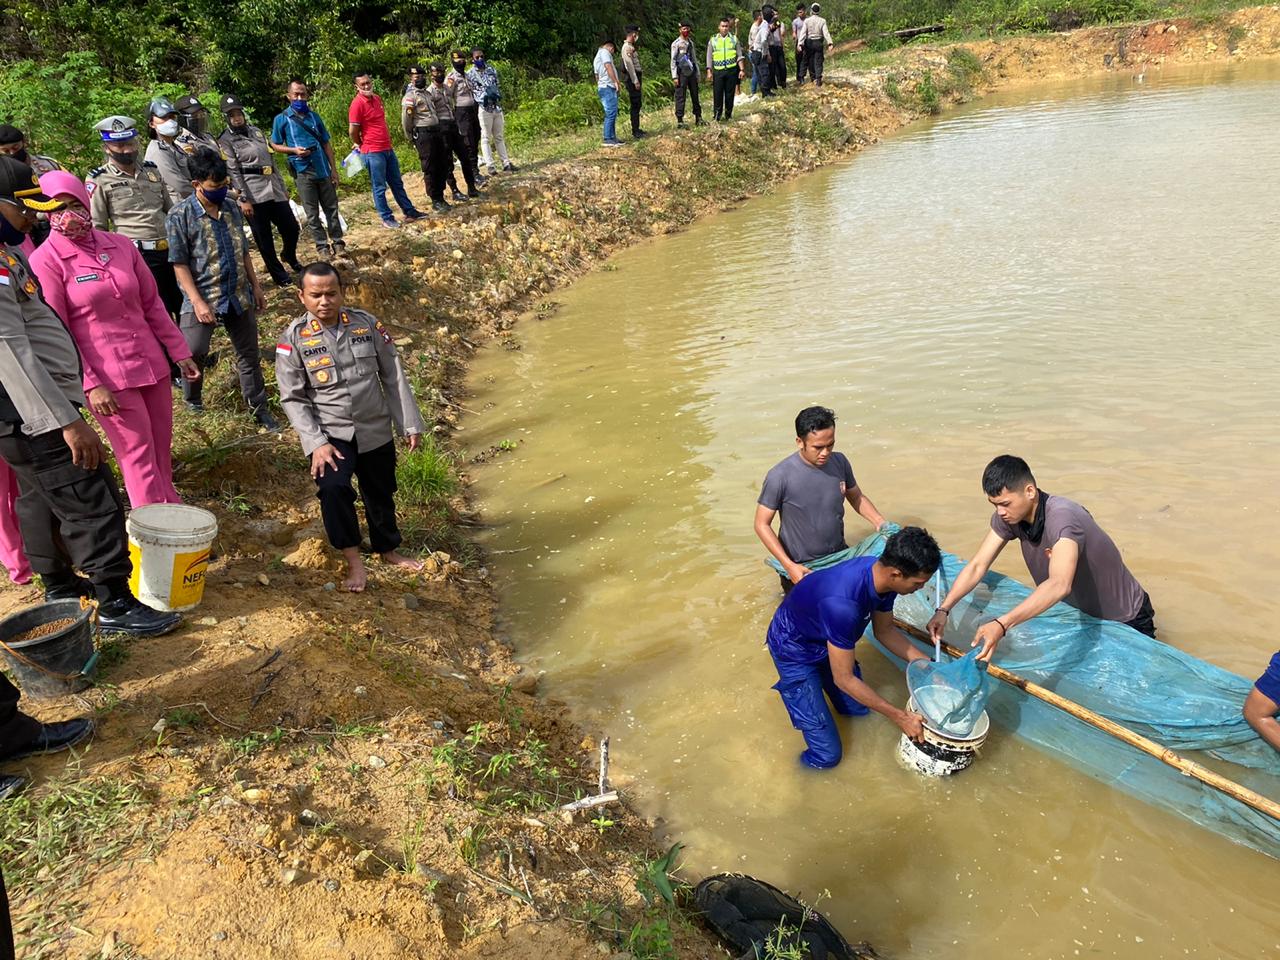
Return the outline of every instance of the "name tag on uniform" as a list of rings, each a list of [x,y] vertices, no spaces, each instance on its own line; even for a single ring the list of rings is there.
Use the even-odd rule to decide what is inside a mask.
[[[269,165],[265,165],[261,168],[263,176],[270,176],[273,174],[274,170],[273,166]]]
[[[93,273],[89,274],[81,275],[75,277],[76,283],[81,283],[100,280],[100,275],[97,273]]]

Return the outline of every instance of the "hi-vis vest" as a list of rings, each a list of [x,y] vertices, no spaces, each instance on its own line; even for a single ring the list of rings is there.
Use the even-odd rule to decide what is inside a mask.
[[[736,37],[731,34],[723,36],[717,34],[712,37],[712,54],[713,66],[715,70],[737,69],[739,57]]]

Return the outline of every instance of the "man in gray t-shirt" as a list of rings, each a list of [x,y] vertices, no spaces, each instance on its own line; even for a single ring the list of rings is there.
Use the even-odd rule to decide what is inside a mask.
[[[973,643],[984,647],[980,658],[989,660],[1001,638],[1014,626],[1041,614],[1059,600],[1097,618],[1125,623],[1150,637],[1155,638],[1154,612],[1148,595],[1125,564],[1118,548],[1083,506],[1060,496],[1047,494],[1038,488],[1028,465],[1021,458],[1005,455],[992,460],[983,475],[983,489],[996,510],[990,521],[991,530],[971,561],[965,566],[928,624],[931,636],[940,637],[951,608],[979,583],[1006,544],[1017,539],[1036,587],[1029,597],[1006,613],[980,626]]]
[[[824,407],[809,407],[796,417],[797,451],[768,471],[758,502],[754,526],[755,532],[769,551],[788,572],[782,579],[784,592],[810,572],[807,562],[846,549],[843,525],[845,501],[877,528],[886,521],[872,502],[860,490],[849,461],[843,454],[835,452],[835,415]],[[772,527],[773,517],[781,513],[778,533]]]

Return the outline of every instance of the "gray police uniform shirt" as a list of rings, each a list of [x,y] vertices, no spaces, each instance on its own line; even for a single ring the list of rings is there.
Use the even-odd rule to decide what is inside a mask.
[[[28,164],[32,167],[33,171],[39,176],[52,171],[60,171],[65,169],[58,161],[53,158],[47,156],[35,154],[29,154]]]
[[[187,154],[181,148],[167,143],[158,138],[151,141],[146,150],[145,160],[155,165],[168,191],[171,203],[175,204],[194,193],[187,164]]]
[[[287,200],[288,194],[266,138],[257,126],[247,125],[244,133],[239,133],[229,127],[218,137],[218,143],[227,161],[233,184],[241,197],[255,204]]]
[[[436,115],[442,123],[456,123],[454,113],[454,100],[452,90],[442,85],[437,85],[433,82],[427,86],[425,93],[430,100]]]
[[[166,217],[172,203],[157,166],[144,160],[132,175],[109,160],[105,165],[91,170],[86,179],[86,188],[90,197],[90,211],[95,228],[119,233],[132,240],[146,242],[166,241]]]
[[[1065,602],[1083,612],[1102,619],[1125,622],[1136,618],[1147,594],[1128,569],[1115,543],[1100,527],[1084,506],[1060,496],[1040,493],[1045,522],[1040,540],[1032,542],[1028,525],[1011,526],[993,512],[990,528],[1005,541],[1019,539],[1024,559],[1034,582],[1038,585],[1048,579],[1050,558],[1048,553],[1060,539],[1069,539],[1078,544],[1079,556],[1070,594],[1065,598]]]
[[[418,128],[435,130],[440,126],[440,120],[432,99],[428,95],[428,88],[419,89],[411,84],[401,100],[401,118],[402,128],[409,139],[413,141],[413,130]]]
[[[465,74],[460,74],[455,70],[451,70],[446,74],[445,85],[451,93],[456,107],[461,108],[468,108],[474,106],[478,103],[471,85]]]
[[[5,396],[0,397],[0,435],[11,435],[19,419],[24,433],[35,436],[65,427],[80,418],[78,407],[85,404],[80,356],[66,328],[58,316],[44,301],[37,280],[19,247],[0,246],[0,386]]]
[[[390,333],[371,313],[349,307],[342,311],[333,331],[326,331],[320,321],[308,313],[292,322],[276,347],[276,373],[281,405],[300,438],[304,453],[308,456],[332,438],[354,442],[361,451],[372,451],[394,440],[393,430],[402,435],[427,432]]]
[[[779,538],[789,557],[799,564],[845,549],[843,518],[847,492],[857,485],[849,460],[840,452],[833,452],[822,467],[807,463],[797,451],[771,469],[766,476],[758,503],[780,513]]]

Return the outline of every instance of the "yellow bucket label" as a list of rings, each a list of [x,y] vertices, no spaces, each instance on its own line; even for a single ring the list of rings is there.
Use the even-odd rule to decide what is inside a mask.
[[[130,537],[128,542],[131,571],[129,585],[131,593],[138,598],[142,573],[141,546]]]
[[[203,550],[175,555],[169,602],[171,607],[179,607],[198,603],[202,597],[206,572],[210,557],[210,549]]]

